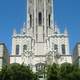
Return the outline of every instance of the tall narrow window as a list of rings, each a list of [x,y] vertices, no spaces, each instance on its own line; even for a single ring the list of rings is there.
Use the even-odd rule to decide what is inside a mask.
[[[65,54],[65,45],[63,43],[62,48],[62,54]]]
[[[58,50],[58,45],[56,43],[54,46],[54,50],[58,51],[56,50]]]
[[[16,55],[19,55],[19,45],[16,45]]]
[[[23,45],[23,53],[26,49],[27,51],[27,45]]]
[[[30,13],[30,27],[32,27],[32,15]]]
[[[50,17],[51,17],[49,13],[49,28],[50,26]]]
[[[42,23],[42,15],[40,11],[38,15],[39,25],[43,24]]]

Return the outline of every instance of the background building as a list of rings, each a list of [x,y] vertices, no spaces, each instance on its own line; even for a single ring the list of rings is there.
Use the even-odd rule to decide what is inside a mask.
[[[9,64],[9,57],[8,50],[5,45],[4,43],[0,43],[0,69],[1,69],[3,65]]]
[[[44,66],[45,64],[49,64],[56,63],[61,64],[65,62],[72,63],[72,58],[69,51],[69,41],[67,29],[65,29],[63,33],[61,33],[57,25],[55,25],[54,20],[54,7],[53,0],[27,0],[27,16],[26,21],[23,26],[23,28],[22,28],[20,33],[17,33],[15,29],[13,32],[12,43],[12,53],[10,57],[10,63],[20,63],[20,64],[24,63],[26,65],[30,65],[32,67],[33,71],[37,71],[41,70]]]
[[[78,65],[76,66],[80,66],[80,42],[78,42],[75,47],[73,53],[73,64]]]

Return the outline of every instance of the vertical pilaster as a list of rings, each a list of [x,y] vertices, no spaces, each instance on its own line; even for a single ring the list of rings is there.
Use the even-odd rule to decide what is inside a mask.
[[[46,0],[44,0],[44,38],[46,35],[46,31],[47,33],[46,29],[47,25],[46,24]]]
[[[34,37],[36,40],[36,24],[37,26],[36,21],[37,18],[36,13],[36,0],[34,0],[34,27],[33,25],[34,33]]]

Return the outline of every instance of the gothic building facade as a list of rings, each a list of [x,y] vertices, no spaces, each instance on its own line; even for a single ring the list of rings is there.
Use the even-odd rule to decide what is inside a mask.
[[[27,16],[26,21],[22,28],[20,33],[17,33],[15,29],[13,32],[12,43],[12,54],[10,56],[10,63],[20,63],[20,64],[24,63],[26,65],[30,65],[32,67],[33,71],[37,71],[38,69],[43,68],[41,67],[45,64],[49,64],[56,63],[61,64],[65,62],[73,63],[72,62],[72,58],[69,51],[69,39],[67,30],[65,29],[63,33],[61,33],[57,25],[55,25],[54,20],[54,0],[27,0]]]

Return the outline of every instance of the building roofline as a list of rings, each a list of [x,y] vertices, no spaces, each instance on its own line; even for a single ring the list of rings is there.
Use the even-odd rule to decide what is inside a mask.
[[[80,40],[79,43],[78,41],[76,45],[80,44]]]
[[[0,42],[0,45],[5,45],[5,43],[4,42]]]

